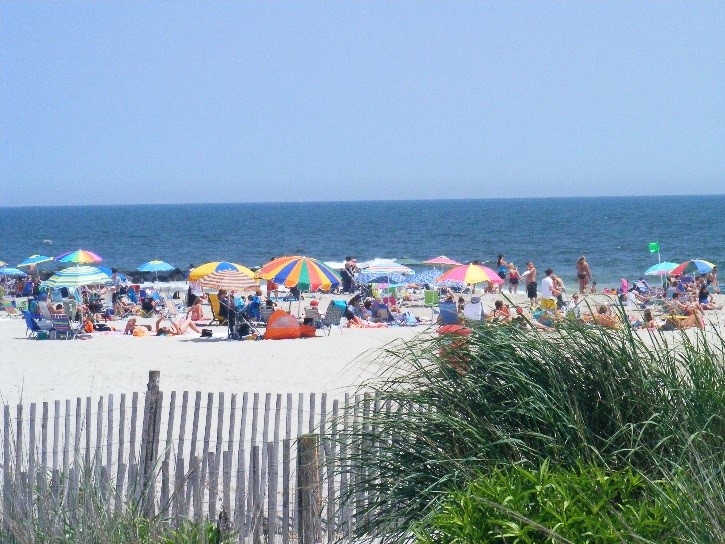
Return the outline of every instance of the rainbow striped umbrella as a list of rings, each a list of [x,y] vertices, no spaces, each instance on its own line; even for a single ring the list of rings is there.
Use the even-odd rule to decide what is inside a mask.
[[[199,279],[198,282],[202,287],[210,289],[225,289],[231,291],[235,291],[254,290],[259,288],[259,283],[244,272],[236,270],[225,270],[214,272]]]
[[[215,272],[220,272],[228,270],[235,270],[245,274],[251,278],[255,278],[255,273],[248,268],[240,264],[223,261],[216,261],[203,264],[191,270],[188,277],[188,281],[195,282],[206,276]]]
[[[479,265],[470,264],[455,267],[439,276],[436,281],[439,282],[452,281],[470,284],[475,284],[483,282],[489,282],[497,284],[503,283],[503,280],[491,269],[487,267]]]
[[[95,264],[99,263],[104,259],[95,253],[87,250],[80,249],[74,251],[68,252],[55,257],[55,260],[59,262],[82,264]]]
[[[275,259],[264,265],[257,273],[257,277],[275,282],[290,287],[296,287],[301,290],[313,291],[320,289],[327,291],[332,287],[340,284],[341,280],[337,273],[322,262],[316,259],[303,256],[286,256]]]

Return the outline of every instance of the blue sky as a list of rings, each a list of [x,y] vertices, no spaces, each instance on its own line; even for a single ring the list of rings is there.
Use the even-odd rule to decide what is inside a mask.
[[[725,39],[725,2],[210,2],[13,2],[0,2],[0,205],[313,200],[521,197],[724,193],[725,184]]]

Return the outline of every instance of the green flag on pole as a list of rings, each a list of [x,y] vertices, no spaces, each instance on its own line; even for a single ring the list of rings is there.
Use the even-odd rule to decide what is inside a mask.
[[[657,242],[650,242],[648,248],[649,246],[649,251],[652,253],[658,253],[660,250],[659,243]]]

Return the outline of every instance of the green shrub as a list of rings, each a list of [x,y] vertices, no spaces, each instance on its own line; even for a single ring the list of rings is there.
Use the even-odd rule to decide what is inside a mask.
[[[364,398],[353,410],[358,414],[371,413],[372,417],[341,439],[339,459],[351,480],[344,506],[355,511],[355,532],[358,537],[379,536],[383,541],[402,540],[410,535],[411,526],[431,512],[449,492],[465,488],[483,472],[513,465],[540,466],[548,460],[557,471],[575,470],[579,465],[595,465],[614,471],[630,469],[649,481],[672,480],[692,499],[690,506],[661,500],[692,542],[725,542],[725,531],[718,520],[725,519],[725,497],[722,480],[725,463],[725,340],[711,333],[656,335],[644,340],[628,329],[613,331],[567,323],[553,332],[539,332],[484,323],[475,327],[465,347],[452,352],[442,349],[447,339],[422,337],[410,343],[395,345],[374,359],[374,364],[387,369],[384,376],[363,388],[376,391],[375,399]],[[355,418],[348,412],[341,417]]]
[[[531,544],[566,542],[601,544],[640,541],[671,542],[674,526],[665,509],[651,493],[650,485],[630,469],[611,472],[592,466],[566,471],[550,470],[547,462],[538,470],[531,471],[516,466],[494,471],[475,480],[462,491],[452,493],[425,522],[415,528],[419,544],[506,544],[510,543]]]

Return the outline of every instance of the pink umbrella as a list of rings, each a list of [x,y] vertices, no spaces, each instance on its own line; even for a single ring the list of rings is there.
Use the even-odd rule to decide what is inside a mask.
[[[456,261],[445,256],[442,255],[422,262],[425,264],[447,266],[460,266],[463,264]]]
[[[503,280],[490,268],[480,265],[469,264],[465,265],[457,266],[439,276],[436,281],[438,282],[453,281],[469,284],[475,284],[485,282],[490,282],[496,284],[502,284]]]

